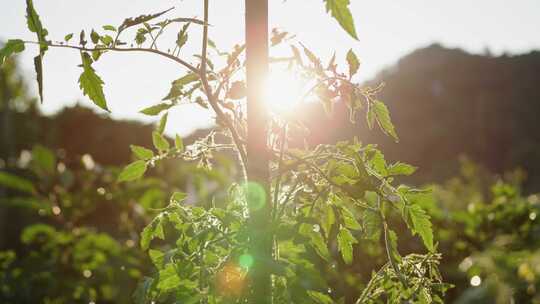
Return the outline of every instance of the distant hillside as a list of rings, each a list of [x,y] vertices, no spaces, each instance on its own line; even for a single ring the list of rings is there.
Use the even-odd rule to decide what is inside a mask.
[[[321,113],[317,114],[316,123],[312,124],[313,134],[318,134],[311,141],[331,141],[355,134],[365,143],[379,143],[389,159],[407,161],[420,167],[419,181],[439,180],[449,176],[457,171],[456,160],[460,154],[465,154],[494,172],[500,172],[522,166],[529,174],[527,185],[530,190],[540,190],[540,51],[535,51],[522,55],[493,57],[486,55],[473,55],[458,49],[447,49],[437,44],[415,51],[404,57],[394,66],[380,73],[370,84],[386,83],[379,97],[388,104],[400,138],[400,143],[396,144],[377,131],[368,131],[364,122],[356,126],[349,124],[344,109],[338,110],[337,116],[330,120]]]

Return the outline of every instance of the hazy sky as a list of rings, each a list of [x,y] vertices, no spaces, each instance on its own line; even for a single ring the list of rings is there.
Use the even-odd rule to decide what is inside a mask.
[[[324,59],[328,59],[335,50],[341,58],[349,48],[353,48],[362,60],[360,80],[372,77],[381,69],[394,63],[402,56],[415,49],[436,42],[451,47],[459,47],[471,52],[482,53],[487,46],[495,55],[503,52],[520,53],[540,48],[540,0],[464,0],[442,1],[414,0],[401,1],[377,0],[351,0],[359,41],[349,38],[325,12],[322,0],[271,0],[271,27],[278,27],[297,35],[298,39],[315,51]],[[153,55],[123,54],[109,54],[103,56],[94,67],[106,83],[105,92],[113,117],[149,120],[136,111],[156,103],[168,92],[172,80],[182,76],[183,71],[170,62]],[[118,25],[124,18],[152,12],[157,12],[173,6],[177,9],[169,13],[168,17],[201,17],[201,0],[93,0],[33,0],[44,26],[50,31],[49,39],[62,40],[65,34],[86,29],[88,33],[92,28],[101,29],[101,25],[109,24]],[[80,92],[77,82],[81,69],[77,66],[80,62],[80,55],[74,50],[54,49],[47,53],[44,63],[45,103],[41,107],[45,113],[53,113],[65,105],[72,104],[79,100],[86,104],[91,104]],[[210,23],[210,37],[223,49],[230,49],[235,43],[243,41],[243,0],[211,0]],[[0,0],[0,39],[19,38],[34,40],[34,35],[25,28],[25,0]],[[197,127],[207,126],[210,120],[208,114],[189,105],[176,107],[170,114],[167,132],[185,134]],[[37,51],[31,47],[20,58],[24,72],[28,79],[33,80],[32,58]],[[199,48],[200,34],[194,31],[185,51],[187,55]],[[32,89],[35,93],[35,83],[31,82]]]

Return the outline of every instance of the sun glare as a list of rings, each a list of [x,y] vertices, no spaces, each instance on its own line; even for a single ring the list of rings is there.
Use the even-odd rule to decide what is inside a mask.
[[[305,85],[305,83],[300,76],[293,71],[289,70],[276,68],[270,71],[265,87],[265,102],[270,110],[280,112],[287,112],[293,110],[298,103],[300,103]]]

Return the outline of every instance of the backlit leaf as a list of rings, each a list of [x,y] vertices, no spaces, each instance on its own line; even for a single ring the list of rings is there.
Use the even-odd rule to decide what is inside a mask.
[[[417,169],[417,167],[405,163],[399,162],[397,162],[393,164],[388,168],[388,174],[391,175],[410,175],[414,173]]]
[[[108,111],[107,104],[103,90],[103,86],[104,82],[102,80],[95,72],[91,65],[92,61],[91,57],[85,52],[81,53],[83,72],[80,76],[79,80],[79,84],[81,89],[85,95],[89,97],[96,105],[105,110]]]
[[[25,47],[24,43],[22,40],[18,39],[9,39],[0,50],[0,67],[7,59],[7,58],[14,54],[24,51]]]
[[[151,116],[154,116],[160,114],[161,112],[170,108],[174,105],[170,103],[159,103],[161,104],[154,105],[146,108],[140,111],[140,113]]]
[[[152,138],[154,146],[154,147],[160,151],[164,151],[168,150],[170,146],[169,145],[168,141],[163,137],[163,135],[156,131],[155,130],[152,134]]]
[[[343,227],[340,227],[337,238],[338,238],[338,247],[340,252],[346,264],[351,264],[353,259],[353,249],[352,245],[356,243],[357,243],[357,241],[354,237],[349,230]]]
[[[422,239],[424,244],[429,251],[434,251],[432,225],[430,220],[430,216],[418,205],[411,205],[405,207],[404,211],[406,212],[407,221],[414,234],[418,233]]]
[[[333,304],[334,302],[331,297],[318,291],[308,290],[307,292],[310,298],[313,299],[314,302],[320,304]]]
[[[143,160],[147,160],[151,159],[154,155],[153,151],[143,147],[135,145],[131,145],[130,147],[132,152],[134,153],[137,158]]]
[[[118,182],[129,181],[131,181],[139,178],[144,175],[145,171],[146,171],[147,167],[146,161],[142,160],[138,160],[130,164],[123,169],[119,175],[118,180]]]
[[[346,58],[349,66],[349,76],[351,77],[355,75],[359,69],[360,63],[355,53],[350,49],[347,54]]]
[[[375,115],[378,123],[383,132],[393,137],[396,142],[399,140],[394,128],[393,124],[392,124],[389,112],[385,104],[380,101],[376,100],[372,104]]]
[[[353,38],[358,40],[353,18],[349,8],[349,4],[350,4],[349,0],[324,0],[326,3],[326,9],[338,22],[343,29]]]

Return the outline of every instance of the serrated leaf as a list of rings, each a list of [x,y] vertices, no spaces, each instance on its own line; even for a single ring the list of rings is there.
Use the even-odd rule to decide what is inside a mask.
[[[164,216],[161,214],[154,218],[150,224],[145,227],[141,233],[140,247],[144,250],[148,250],[151,240],[155,238],[159,238],[163,240],[166,237],[164,236],[163,223],[162,223]]]
[[[183,192],[174,192],[172,196],[171,195],[171,200],[178,203],[183,201],[187,198],[187,194]]]
[[[5,172],[0,172],[0,186],[13,189],[24,192],[31,193],[35,193],[35,189],[32,183],[28,180],[24,178]]]
[[[349,230],[343,227],[340,227],[337,238],[338,238],[338,247],[340,252],[346,264],[351,264],[353,259],[353,249],[352,245],[356,243],[357,243],[357,241],[354,237]]]
[[[148,160],[155,156],[152,150],[139,146],[135,145],[131,145],[130,147],[132,152],[133,152],[138,159],[144,160]]]
[[[184,146],[182,138],[177,134],[176,133],[175,140],[175,146],[176,148],[179,152],[183,152],[184,150]]]
[[[159,114],[163,111],[167,110],[173,106],[173,104],[169,103],[159,103],[161,104],[154,105],[146,108],[140,111],[140,113],[151,116],[155,116]]]
[[[135,18],[131,18],[131,17],[124,20],[122,24],[119,26],[118,31],[122,31],[130,27],[147,22],[160,16],[168,12],[174,8],[170,8],[170,9],[154,14],[145,15],[141,15]]]
[[[331,297],[318,291],[308,290],[307,292],[309,296],[315,303],[322,304],[333,304],[334,302]]]
[[[335,216],[334,211],[332,205],[328,204],[325,207],[325,211],[323,215],[323,219],[321,223],[321,229],[322,227],[326,237],[328,238],[330,234],[331,229],[335,222]]]
[[[352,37],[357,40],[358,40],[353,18],[349,8],[349,4],[350,4],[349,0],[325,0],[326,4],[326,9],[338,22],[343,29]]]
[[[46,37],[48,33],[41,23],[40,18],[35,9],[33,5],[33,0],[26,0],[26,16],[28,29],[32,32],[36,33],[38,40],[40,44],[40,55],[43,55],[48,48]]]
[[[365,209],[361,215],[362,221],[363,230],[365,234],[365,238],[374,240],[379,238],[380,233],[381,229],[381,219],[378,213],[369,209]]]
[[[380,101],[375,100],[372,105],[378,123],[382,131],[387,134],[393,137],[396,142],[399,141],[398,137],[395,131],[394,126],[391,121],[390,115],[388,109],[385,104]]]
[[[353,51],[354,50],[350,49],[347,54],[346,57],[347,63],[348,61],[349,71],[349,76],[350,78],[356,74],[359,68],[360,64],[360,63],[356,55]]]
[[[375,150],[372,157],[371,157],[369,161],[369,165],[379,174],[384,177],[388,176],[387,165],[384,156],[381,151],[377,150]]]
[[[343,223],[346,227],[350,229],[357,230],[361,229],[362,226],[360,224],[356,219],[354,215],[350,210],[345,207],[339,209],[341,217],[342,217]]]
[[[313,230],[312,226],[305,224],[301,224],[300,227],[299,232],[310,240],[308,244],[316,251],[319,256],[325,260],[328,260],[329,256],[329,252],[326,244],[321,234]]]
[[[30,31],[36,33],[40,47],[40,51],[38,56],[34,57],[34,66],[36,73],[36,77],[38,84],[38,90],[41,102],[43,102],[43,77],[42,60],[46,50],[48,49],[48,44],[46,40],[46,37],[48,33],[46,29],[43,27],[38,14],[37,13],[34,8],[32,0],[26,0],[26,14],[28,28]]]
[[[25,47],[25,45],[23,41],[19,39],[9,39],[0,50],[0,66],[2,66],[7,59],[12,55],[24,51]]]
[[[168,112],[162,116],[160,120],[156,131],[161,134],[163,134],[167,123],[168,117]]]
[[[175,267],[173,263],[165,265],[165,268],[159,271],[159,280],[157,286],[159,290],[164,292],[173,289],[177,288],[180,285],[181,281],[180,277],[179,277]]]
[[[393,164],[388,168],[388,174],[391,175],[410,175],[414,173],[417,169],[417,167],[405,163],[399,162],[397,162]]]
[[[163,135],[156,131],[155,130],[152,134],[152,138],[154,147],[161,152],[162,151],[167,151],[169,148],[170,147],[168,142],[163,136]]]
[[[430,216],[418,205],[405,206],[405,210],[408,221],[407,221],[414,234],[418,233],[422,239],[424,244],[429,251],[434,251],[432,225],[430,220]]]
[[[42,59],[42,55],[37,55],[39,56],[34,57],[34,66],[36,74],[36,79],[38,83],[38,90],[40,98],[41,103],[43,103],[43,76]]]
[[[123,169],[119,175],[118,180],[118,182],[131,181],[139,178],[144,175],[147,169],[147,166],[146,161],[142,160],[138,160],[128,165]]]
[[[91,57],[85,52],[81,53],[83,72],[79,78],[79,85],[85,96],[88,96],[96,105],[105,110],[109,111],[103,90],[103,86],[104,82],[102,80],[95,72],[91,65],[92,61]]]

